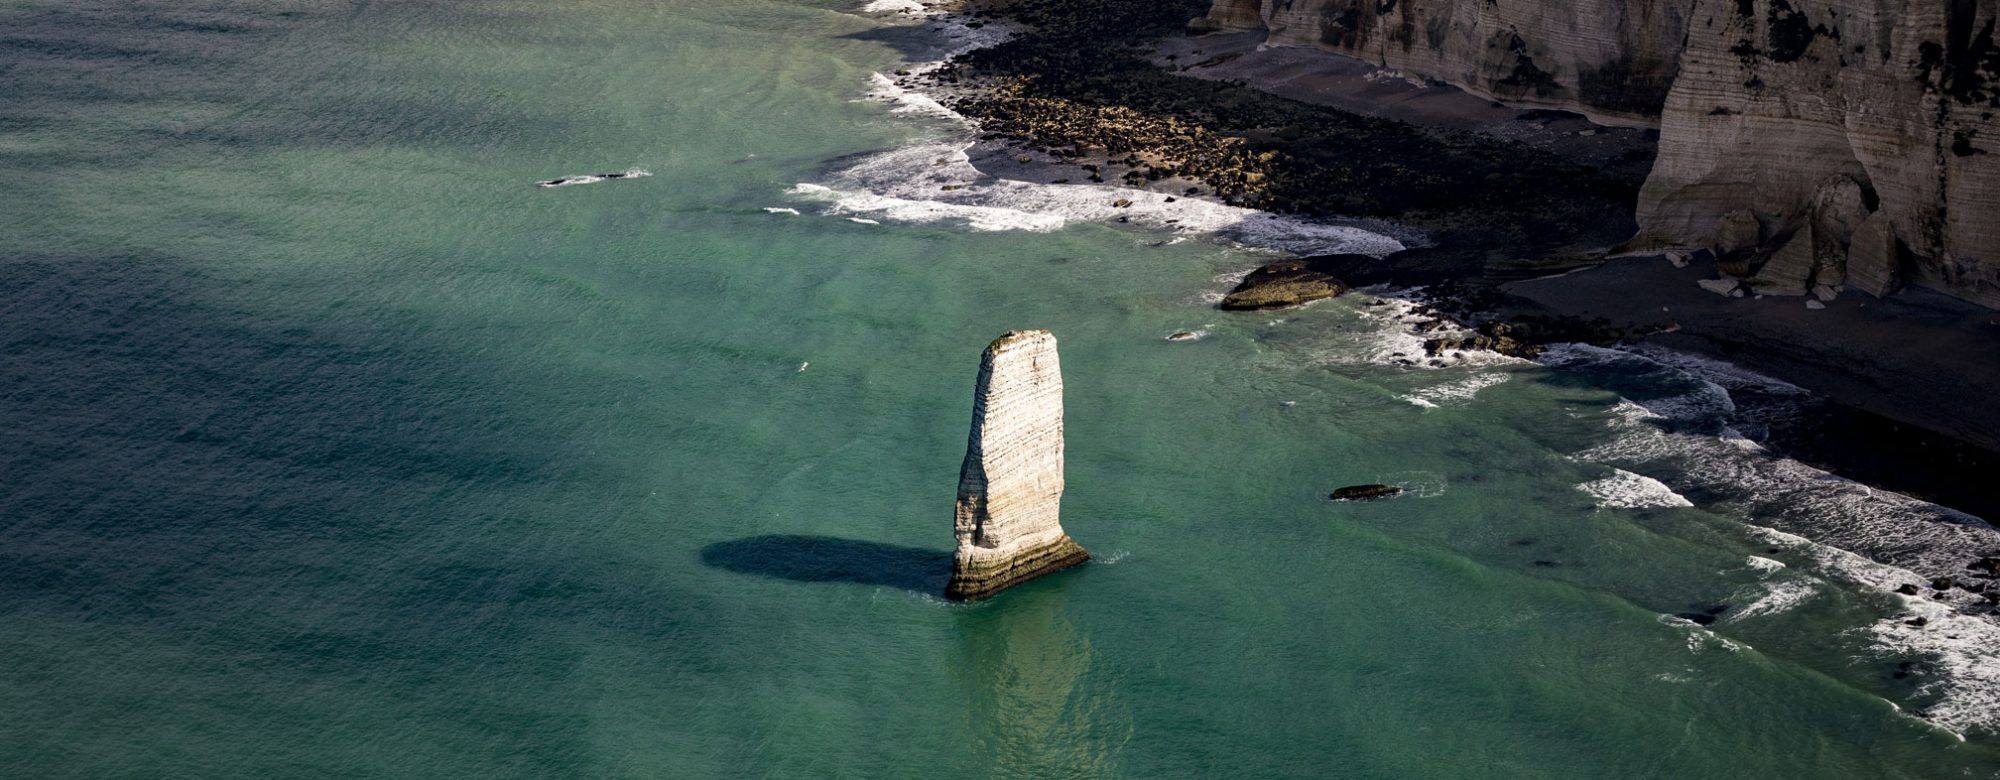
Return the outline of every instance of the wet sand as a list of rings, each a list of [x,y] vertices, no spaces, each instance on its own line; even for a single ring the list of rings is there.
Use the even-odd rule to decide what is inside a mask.
[[[1698,257],[1680,269],[1659,256],[1610,260],[1603,265],[1561,276],[1506,284],[1501,289],[1562,314],[1607,317],[1617,324],[1678,325],[1680,330],[1646,337],[1648,341],[1721,358],[1813,390],[1843,404],[1957,438],[1987,449],[2000,449],[2000,405],[1987,400],[2000,398],[2000,313],[1921,289],[1906,290],[1883,301],[1852,291],[1818,309],[1807,308],[1805,297],[1728,298],[1701,288],[1695,282],[1717,276],[1712,264]]]

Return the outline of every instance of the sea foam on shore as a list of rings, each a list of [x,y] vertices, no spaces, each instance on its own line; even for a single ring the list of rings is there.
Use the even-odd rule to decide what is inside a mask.
[[[1210,237],[1246,247],[1306,254],[1348,253],[1386,255],[1406,248],[1403,240],[1356,224],[1287,217],[1203,199],[1106,184],[1052,184],[1005,178],[981,171],[969,154],[978,144],[976,123],[950,109],[937,97],[902,85],[888,75],[873,74],[867,98],[891,105],[894,111],[938,121],[945,137],[851,159],[820,182],[801,183],[790,190],[793,196],[827,203],[826,215],[868,214],[908,223],[955,223],[980,231],[1021,230],[1048,232],[1076,223],[1122,223],[1189,236]],[[1000,23],[963,17],[907,0],[878,0],[863,7],[864,12],[922,18],[940,37],[943,59],[910,65],[904,71],[915,78],[936,70],[950,57],[1005,41],[1013,32]]]
[[[1605,372],[1643,381],[1658,391],[1620,400],[1611,410],[1607,440],[1575,454],[1578,459],[1608,464],[1674,491],[1698,491],[1741,513],[1753,536],[1811,559],[1813,574],[1859,588],[1892,609],[1887,617],[1861,630],[1881,659],[1917,656],[1931,659],[1935,672],[1918,688],[1922,706],[1911,713],[1956,734],[2000,729],[2000,628],[1977,595],[1961,589],[1935,590],[1927,586],[1934,577],[1965,577],[1967,563],[2000,549],[2000,531],[1976,517],[1890,491],[1865,486],[1773,452],[1742,433],[1795,411],[1810,395],[1794,386],[1725,363],[1657,348],[1613,349],[1567,344],[1545,356],[1543,363],[1563,369]],[[1818,593],[1808,580],[1767,586],[1730,619],[1738,622],[1795,608]],[[1768,559],[1754,559],[1751,565],[1768,575],[1781,568]],[[1927,596],[1907,596],[1894,591],[1917,584]],[[1755,395],[1754,406],[1738,400]]]

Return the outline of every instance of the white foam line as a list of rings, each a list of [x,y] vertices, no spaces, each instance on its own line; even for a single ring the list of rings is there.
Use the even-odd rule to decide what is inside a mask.
[[[1126,222],[1155,229],[1220,238],[1240,245],[1308,254],[1353,253],[1383,255],[1403,249],[1401,241],[1360,227],[1285,217],[1209,201],[1115,186],[1041,184],[988,176],[971,164],[968,152],[974,141],[929,142],[866,156],[829,176],[823,183],[802,183],[791,188],[792,195],[830,202],[835,214],[877,214],[892,220],[921,223],[955,221],[980,231],[1020,230],[1046,233],[1080,222]]]
[[[1597,498],[1600,506],[1623,508],[1647,508],[1692,507],[1692,503],[1660,481],[1621,469],[1615,469],[1611,476],[1577,485],[1576,488]]]
[[[920,92],[904,89],[891,78],[881,73],[873,73],[871,77],[871,87],[867,98],[892,105],[894,113],[923,114],[971,126],[972,120],[945,106],[935,99]]]
[[[1768,575],[1786,568],[1786,564],[1780,561],[1755,555],[1747,557],[1745,563],[1746,567],[1763,575]]]
[[[1178,238],[1210,236],[1243,246],[1306,254],[1351,253],[1385,255],[1405,248],[1400,240],[1353,225],[1280,216],[1205,200],[1108,185],[1056,185],[1005,179],[986,175],[970,163],[966,151],[972,147],[977,125],[932,96],[900,85],[894,78],[878,73],[871,76],[868,98],[890,104],[894,113],[922,115],[946,120],[958,138],[947,142],[928,142],[867,157],[819,182],[803,183],[791,189],[793,195],[831,202],[830,215],[863,214],[912,223],[956,222],[980,231],[1019,230],[1047,233],[1077,222],[1119,222],[1175,232]],[[874,0],[862,6],[862,12],[922,17],[947,42],[943,60],[912,64],[902,71],[917,79],[943,66],[950,57],[1003,42],[1014,34],[1008,26],[946,12],[941,5],[905,0]]]
[[[1800,577],[1756,584],[1731,597],[1732,602],[1743,603],[1740,607],[1731,610],[1722,618],[1726,622],[1735,622],[1782,613],[1804,604],[1820,594],[1817,583],[1809,578]]]
[[[1444,338],[1466,339],[1479,335],[1474,331],[1448,323],[1420,333],[1416,327],[1429,323],[1435,317],[1416,311],[1423,303],[1419,289],[1378,286],[1357,291],[1383,303],[1358,306],[1355,310],[1365,326],[1355,341],[1341,344],[1341,348],[1322,354],[1322,362],[1333,364],[1397,365],[1413,369],[1462,368],[1496,368],[1528,365],[1529,361],[1486,350],[1457,350],[1433,356],[1426,353],[1426,340]],[[1402,397],[1420,406],[1442,400],[1414,393]],[[1464,386],[1474,393],[1497,380],[1484,384]]]
[[[1962,739],[1968,731],[2000,729],[2000,624],[1959,610],[1976,602],[1972,594],[1949,590],[1940,598],[1894,594],[1895,588],[1927,579],[1906,569],[1873,561],[1854,553],[1774,529],[1757,527],[1752,530],[1765,540],[1811,556],[1826,572],[1854,584],[1891,594],[1907,613],[1890,616],[1862,630],[1883,655],[1923,655],[1933,659],[1934,668],[1917,692],[1934,700],[1914,715],[1943,728]],[[1909,625],[1914,618],[1924,618],[1924,626]]]
[[[1446,403],[1458,404],[1468,403],[1476,398],[1479,392],[1489,387],[1507,382],[1513,374],[1504,372],[1482,372],[1457,380],[1429,387],[1401,397],[1407,401],[1420,407],[1437,408]]]
[[[928,10],[923,3],[916,0],[872,0],[861,8],[862,12],[869,13],[926,14]]]

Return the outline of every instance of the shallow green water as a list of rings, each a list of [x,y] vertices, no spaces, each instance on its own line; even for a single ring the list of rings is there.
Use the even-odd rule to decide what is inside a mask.
[[[1360,358],[1385,332],[1361,296],[1286,315],[1223,316],[1201,300],[1259,254],[1091,223],[1049,233],[972,231],[953,223],[860,225],[785,193],[849,157],[937,135],[939,128],[855,98],[900,57],[848,3],[759,0],[533,3],[16,2],[0,6],[0,184],[0,610],[0,774],[9,777],[1995,777],[2000,758],[1976,728],[1969,743],[1891,707],[1930,702],[1858,633],[1890,608],[1827,574],[1802,606],[1698,629],[1660,616],[1726,601],[1769,577],[1744,566],[1751,554],[1791,564],[1778,576],[1813,579],[1813,561],[1747,533],[1745,507],[1605,508],[1574,487],[1610,470],[1573,454],[1606,441],[1621,392],[1614,378],[1521,365],[1409,371]],[[977,351],[995,334],[1045,326],[1061,337],[1069,392],[1068,529],[1099,561],[971,607],[938,600]],[[1318,501],[1333,486],[1391,478],[1427,488],[1425,496],[1362,506]],[[533,180],[636,166],[654,177],[543,191]],[[1162,335],[1206,326],[1203,341],[1169,345]]]

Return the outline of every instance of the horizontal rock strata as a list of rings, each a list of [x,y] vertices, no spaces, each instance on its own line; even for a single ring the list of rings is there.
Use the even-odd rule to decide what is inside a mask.
[[[2000,52],[1992,41],[1999,0],[1695,0],[1694,26],[1662,118],[1661,152],[1639,202],[1639,220],[1646,240],[1703,247],[1719,243],[1730,211],[1743,210],[1754,218],[1756,287],[1796,294],[1802,286],[1852,287],[1880,296],[1904,284],[1919,284],[1988,306],[2000,305],[2000,153],[2000,89]]]
[[[1473,93],[1517,103],[1568,108],[1603,119],[1647,121],[1658,114],[1671,85],[1687,23],[1688,3],[1617,0],[1560,0],[1496,2],[1470,0],[1216,0],[1207,21],[1214,28],[1230,30],[1267,29],[1271,45],[1317,46],[1457,86]]]
[[[1059,522],[1060,502],[1064,488],[1062,379],[1055,337],[1047,331],[1013,331],[992,342],[984,353],[976,388],[971,432],[961,474],[955,514],[956,546],[953,571],[945,596],[955,600],[979,600],[1021,582],[1083,563],[1090,555],[1065,534]]]

